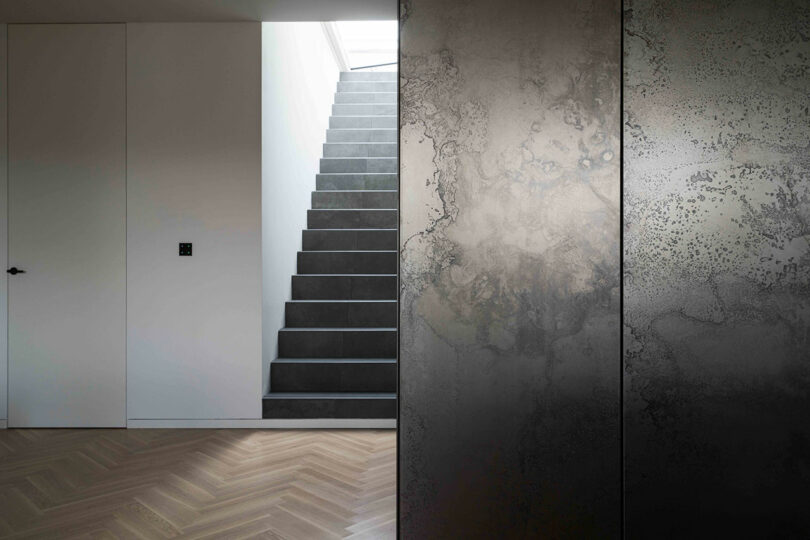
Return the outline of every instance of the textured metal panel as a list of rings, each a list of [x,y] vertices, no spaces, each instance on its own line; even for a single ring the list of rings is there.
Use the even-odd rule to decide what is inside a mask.
[[[403,538],[617,538],[620,519],[619,382],[619,175],[620,3],[606,0],[469,2],[412,0],[401,5],[401,161],[400,530]]]
[[[810,161],[808,157],[810,89],[810,7],[803,1],[634,0],[625,4],[625,359],[627,522],[629,538],[805,538],[810,530],[806,491],[810,477],[810,355],[808,349],[810,321]]]

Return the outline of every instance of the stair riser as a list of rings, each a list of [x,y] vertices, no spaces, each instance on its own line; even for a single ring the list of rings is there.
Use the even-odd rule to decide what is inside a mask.
[[[356,81],[339,81],[337,84],[337,93],[348,92],[397,92],[397,81],[388,82],[382,81],[378,82]]]
[[[381,103],[397,103],[397,92],[339,92],[334,94],[334,104],[358,104]]]
[[[285,326],[290,328],[305,327],[396,327],[397,321],[397,302],[287,302],[285,311],[286,317]]]
[[[397,129],[327,129],[326,142],[329,143],[366,142],[397,142]]]
[[[365,189],[378,190],[398,190],[398,181],[397,174],[388,173],[382,174],[360,174],[316,174],[316,189],[321,190],[361,190]]]
[[[268,419],[342,418],[351,419],[395,419],[397,412],[396,400],[383,398],[377,399],[265,399],[263,401],[263,418]]]
[[[397,158],[322,158],[320,161],[320,173],[397,173]]]
[[[299,274],[395,274],[397,270],[397,252],[346,252],[308,251],[298,253],[297,264]]]
[[[396,392],[397,382],[397,367],[395,363],[362,362],[330,363],[303,363],[271,362],[271,392],[355,392],[388,393]]]
[[[394,229],[398,227],[397,210],[307,210],[307,217],[308,229],[360,229],[364,228],[385,229]]]
[[[332,116],[362,116],[366,115],[375,116],[388,116],[397,114],[397,103],[351,104],[339,103],[332,105]]]
[[[397,230],[368,230],[364,231],[340,230],[304,230],[302,245],[304,251],[355,250],[397,250]]]
[[[398,75],[397,71],[352,71],[350,72],[341,72],[339,79],[341,81],[396,81]]]
[[[382,128],[393,129],[397,128],[397,116],[331,116],[329,120],[329,129],[377,129]]]
[[[311,203],[313,209],[395,209],[398,205],[398,192],[394,191],[389,192],[359,191],[337,191],[331,192],[317,191],[312,193]]]
[[[323,145],[323,155],[325,158],[338,157],[389,157],[396,158],[398,154],[397,143],[327,143]]]
[[[397,276],[303,276],[292,276],[292,300],[393,300],[397,298]]]
[[[278,351],[279,357],[290,358],[392,358],[397,356],[397,340],[395,331],[355,331],[351,330],[337,331],[311,331],[305,330],[287,331],[279,331]]]

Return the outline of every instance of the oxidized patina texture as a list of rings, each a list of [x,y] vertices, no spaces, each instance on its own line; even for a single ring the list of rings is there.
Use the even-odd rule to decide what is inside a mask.
[[[619,534],[620,465],[619,432],[620,321],[619,317],[620,3],[602,0],[555,1],[413,0],[402,3],[401,68],[401,314],[400,523],[402,538],[615,537]]]
[[[810,195],[810,8],[806,1],[631,0],[625,2],[624,132],[625,136],[625,395],[628,533],[631,538],[671,537],[782,538],[808,534],[807,488],[810,478]]]

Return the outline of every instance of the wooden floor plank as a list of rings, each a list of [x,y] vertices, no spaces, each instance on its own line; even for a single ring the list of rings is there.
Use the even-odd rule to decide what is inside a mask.
[[[213,430],[0,429],[0,538],[94,538],[98,539],[207,538],[266,538],[274,540],[357,538],[385,539],[395,537],[395,432],[382,430]]]

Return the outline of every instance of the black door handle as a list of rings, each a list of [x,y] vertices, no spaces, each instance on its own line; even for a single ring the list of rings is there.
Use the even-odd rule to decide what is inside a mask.
[[[7,269],[7,273],[12,274],[10,275],[15,275],[19,273],[25,273],[25,270],[22,270],[15,267],[11,267],[13,268]]]

